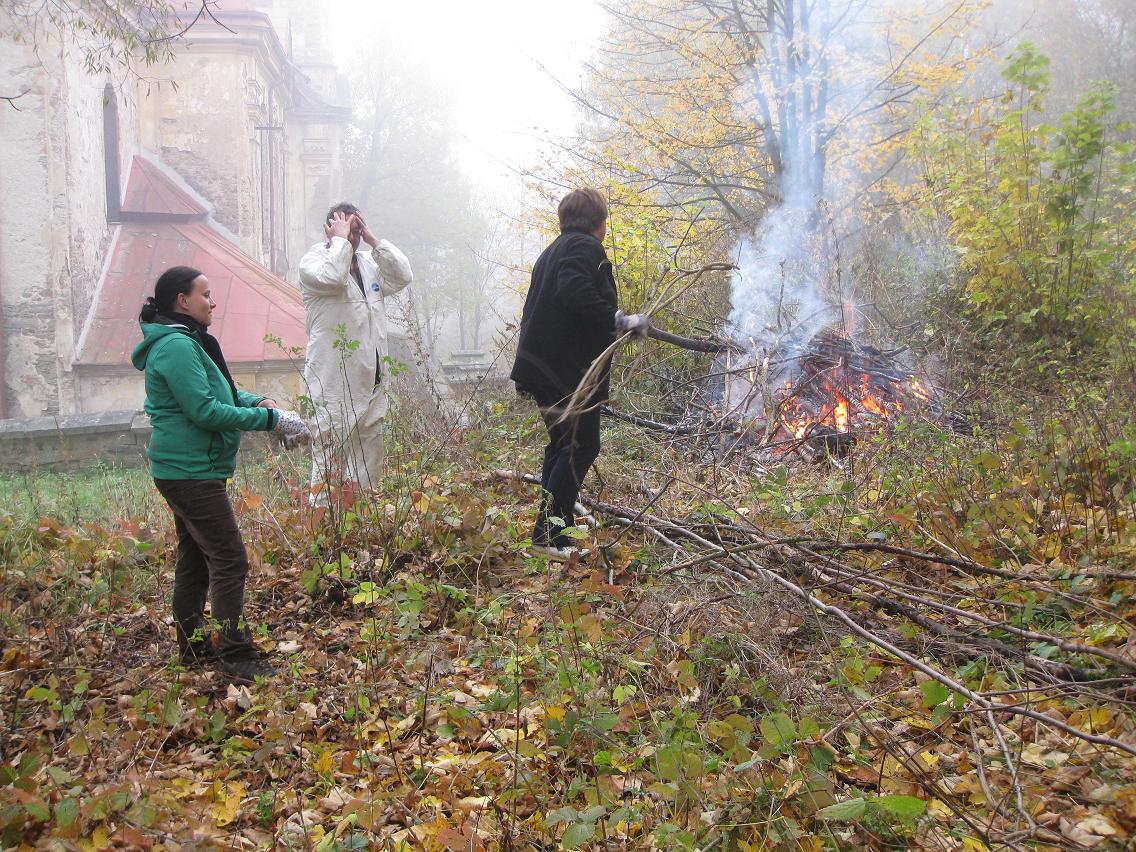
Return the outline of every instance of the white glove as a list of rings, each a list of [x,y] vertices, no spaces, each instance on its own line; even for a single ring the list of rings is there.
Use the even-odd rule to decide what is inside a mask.
[[[651,324],[645,314],[626,314],[618,309],[615,314],[615,328],[617,332],[621,334],[631,332],[640,337],[646,337]]]
[[[271,432],[287,450],[296,446],[309,444],[312,436],[308,428],[300,416],[293,411],[282,409],[276,409],[277,415],[277,421]]]

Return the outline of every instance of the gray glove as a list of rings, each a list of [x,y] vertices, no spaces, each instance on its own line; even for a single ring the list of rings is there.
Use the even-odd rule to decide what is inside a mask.
[[[293,411],[282,409],[276,409],[277,415],[277,421],[271,432],[287,450],[296,446],[309,444],[311,440],[311,433],[301,417]]]
[[[650,323],[646,315],[637,313],[628,315],[617,309],[615,316],[615,330],[620,334],[631,332],[635,334],[639,337],[646,337],[650,327]]]

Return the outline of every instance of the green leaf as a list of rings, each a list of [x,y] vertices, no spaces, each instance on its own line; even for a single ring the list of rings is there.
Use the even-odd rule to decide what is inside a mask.
[[[682,750],[680,745],[669,745],[658,752],[656,756],[657,772],[662,779],[669,781],[677,780],[680,775],[682,763]]]
[[[971,464],[976,467],[989,471],[998,470],[1002,464],[1002,459],[993,452],[985,451],[977,454],[971,459]]]
[[[925,813],[927,805],[925,801],[915,797],[902,795],[887,795],[868,799],[868,805],[874,810],[881,810],[898,817],[905,818],[918,818]]]
[[[775,746],[781,746],[790,745],[795,741],[797,733],[796,727],[792,720],[787,714],[779,712],[764,716],[760,722],[761,732],[766,741]]]
[[[752,734],[754,731],[754,727],[751,721],[747,718],[738,714],[732,714],[724,720],[732,727],[747,734]]]
[[[951,696],[951,690],[936,680],[929,680],[920,684],[920,688],[923,698],[923,706],[929,709],[936,707],[946,701]]]
[[[580,821],[588,823],[593,823],[603,816],[606,810],[603,805],[596,805],[586,810],[580,814],[579,819]]]
[[[572,822],[576,821],[579,815],[577,811],[570,807],[564,807],[551,812],[547,814],[544,821],[545,825],[554,825],[560,822]]]
[[[636,686],[627,684],[616,686],[613,691],[613,699],[618,704],[623,704],[633,697],[636,693]]]
[[[569,825],[562,839],[561,844],[562,848],[567,849],[573,849],[585,843],[593,837],[594,833],[594,825],[590,823],[586,823],[577,822]]]
[[[842,822],[850,822],[863,816],[867,808],[867,802],[861,798],[855,798],[834,804],[817,811],[816,817],[826,820]]]
[[[818,770],[822,772],[827,772],[835,762],[836,758],[835,752],[825,744],[821,744],[812,747],[810,751],[811,764]]]
[[[57,824],[61,827],[65,828],[75,823],[79,815],[79,801],[73,798],[69,798],[59,801],[55,806],[55,815]]]
[[[51,813],[49,806],[42,800],[37,798],[33,798],[25,803],[24,807],[30,817],[38,821],[45,822],[50,819]]]

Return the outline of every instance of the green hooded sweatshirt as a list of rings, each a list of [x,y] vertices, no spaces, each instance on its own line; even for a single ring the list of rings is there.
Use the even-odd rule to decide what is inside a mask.
[[[278,418],[273,410],[257,407],[264,397],[237,390],[236,400],[227,379],[202,347],[195,332],[183,326],[173,326],[157,323],[141,323],[143,340],[132,352],[132,364],[145,373],[145,410],[150,417],[153,432],[147,449],[151,475],[156,479],[187,480],[227,479],[233,475],[241,431],[270,430]]]

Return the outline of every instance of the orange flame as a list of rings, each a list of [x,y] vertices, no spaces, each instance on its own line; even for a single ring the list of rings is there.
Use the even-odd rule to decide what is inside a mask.
[[[934,390],[914,375],[905,380],[849,371],[847,362],[841,357],[837,363],[822,367],[807,367],[807,380],[799,384],[786,379],[776,395],[780,402],[778,420],[783,433],[800,439],[808,436],[812,427],[822,425],[841,433],[847,432],[855,427],[855,418],[868,414],[889,420],[904,412],[913,399],[926,403],[934,403]]]
[[[837,401],[832,414],[834,428],[841,432],[847,431],[849,422],[849,408],[847,400],[838,394],[835,394]]]
[[[912,376],[908,383],[912,394],[922,401],[929,403],[932,401],[930,393],[922,384],[916,376]]]

